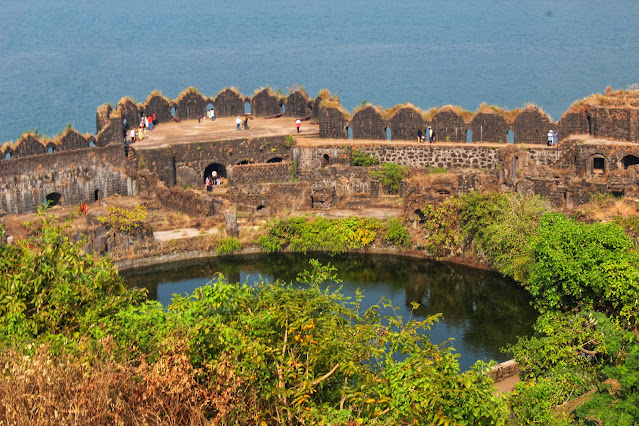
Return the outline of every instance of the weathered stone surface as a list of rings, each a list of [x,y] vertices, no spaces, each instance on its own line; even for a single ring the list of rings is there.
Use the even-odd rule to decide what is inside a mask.
[[[435,132],[438,141],[444,141],[448,138],[454,142],[466,142],[466,130],[468,126],[461,117],[451,110],[439,111],[433,118],[432,123],[432,128]]]
[[[392,137],[393,140],[417,140],[418,129],[425,133],[426,123],[420,113],[415,108],[405,107],[395,113],[391,119],[390,125]]]
[[[353,117],[351,121],[351,125],[354,139],[386,140],[386,130],[387,124],[375,107],[369,105],[358,111]]]
[[[244,113],[244,101],[242,96],[235,90],[228,88],[219,92],[214,101],[215,111],[216,117],[227,117],[241,115]]]
[[[285,113],[287,117],[301,117],[312,114],[312,106],[308,108],[309,104],[311,104],[311,100],[309,96],[303,91],[295,91],[289,95],[286,99],[286,104]]]

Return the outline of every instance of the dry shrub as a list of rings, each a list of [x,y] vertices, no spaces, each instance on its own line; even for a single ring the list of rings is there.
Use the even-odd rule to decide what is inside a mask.
[[[248,413],[247,405],[243,404],[242,382],[234,373],[229,362],[222,360],[211,370],[211,379],[202,381],[203,371],[192,365],[187,354],[186,344],[179,344],[177,348],[159,358],[157,362],[150,364],[144,361],[137,365],[119,363],[113,360],[109,349],[90,366],[85,357],[64,355],[54,356],[49,353],[48,348],[42,348],[32,357],[23,356],[14,352],[4,352],[0,357],[2,372],[0,379],[0,424],[60,425],[77,424],[201,425],[211,423],[227,423],[228,416],[240,407]],[[200,381],[209,382],[209,387]]]

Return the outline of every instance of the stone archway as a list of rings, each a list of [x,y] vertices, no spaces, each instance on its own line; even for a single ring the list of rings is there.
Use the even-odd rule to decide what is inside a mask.
[[[63,204],[62,203],[62,196],[60,193],[54,192],[56,193],[51,193],[46,196],[44,202],[50,207]]]
[[[218,177],[226,179],[228,178],[227,170],[225,166],[221,164],[217,163],[213,163],[208,165],[205,169],[202,178],[202,180],[203,184],[206,180],[206,177],[210,177],[211,176],[213,171],[217,172]]]

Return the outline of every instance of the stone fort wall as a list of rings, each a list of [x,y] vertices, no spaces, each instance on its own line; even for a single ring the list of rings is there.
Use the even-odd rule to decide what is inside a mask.
[[[125,161],[122,147],[115,145],[101,148],[96,146],[90,150],[79,150],[29,156],[8,161],[0,161],[0,189],[2,193],[0,200],[0,211],[15,214],[34,211],[49,199],[58,204],[79,204],[83,202],[92,202],[115,194],[126,195],[136,195],[136,182],[127,176],[121,166]]]

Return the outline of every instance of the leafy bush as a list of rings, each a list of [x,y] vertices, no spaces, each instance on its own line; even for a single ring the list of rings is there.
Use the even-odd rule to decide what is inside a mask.
[[[396,246],[400,248],[409,248],[411,245],[411,240],[410,235],[408,231],[401,222],[401,221],[395,218],[392,218],[386,223],[385,230],[386,235],[385,240],[392,243]]]
[[[107,216],[101,216],[96,219],[109,228],[120,232],[129,234],[140,229],[146,218],[146,206],[139,204],[134,209],[124,207],[110,206],[107,207]]]
[[[327,251],[334,254],[343,253],[350,249],[355,249],[368,247],[375,241],[380,224],[377,220],[364,218],[351,218],[336,220],[329,220],[319,217],[310,220],[304,217],[295,217],[281,220],[270,229],[268,235],[263,237],[258,240],[260,247],[267,252],[279,251],[284,245],[288,245],[292,251],[305,253],[309,251]]]
[[[461,206],[461,201],[457,198],[448,198],[438,206],[426,205],[422,210],[424,217],[424,227],[426,234],[427,241],[426,248],[429,252],[440,258],[452,252],[460,246],[462,239],[459,230],[459,217]]]
[[[370,175],[375,178],[379,179],[383,187],[390,193],[397,193],[399,190],[399,186],[407,171],[408,167],[402,167],[394,163],[383,163],[380,171],[371,171]]]
[[[371,155],[370,153],[357,149],[352,152],[350,164],[353,166],[363,166],[367,167],[372,166],[379,164],[379,160]]]
[[[237,239],[233,238],[227,238],[225,239],[221,239],[218,243],[216,249],[216,254],[221,255],[226,255],[231,254],[235,251],[242,249],[242,245]]]
[[[558,213],[544,215],[541,220],[538,233],[529,243],[533,263],[530,277],[525,285],[535,299],[535,305],[542,310],[592,309],[621,317],[630,324],[635,325],[639,311],[639,271],[637,267],[639,259],[633,243],[618,225],[597,223],[589,225],[576,222]]]

